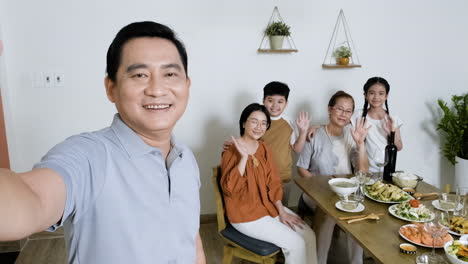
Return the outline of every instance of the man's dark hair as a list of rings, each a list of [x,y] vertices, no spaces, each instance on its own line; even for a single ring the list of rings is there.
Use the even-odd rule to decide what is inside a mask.
[[[285,97],[286,101],[288,100],[289,92],[290,90],[287,84],[280,82],[275,81],[268,83],[264,88],[264,94],[263,99],[264,99],[268,96],[276,95],[280,95]]]
[[[253,103],[249,105],[242,111],[239,122],[240,131],[240,135],[243,136],[245,131],[244,125],[246,122],[251,113],[256,112],[254,111],[259,111],[263,112],[266,116],[267,120],[267,126],[266,130],[270,129],[271,121],[270,116],[268,111],[264,105],[261,105],[257,103]]]
[[[107,54],[107,62],[106,71],[108,78],[114,82],[116,81],[116,76],[121,60],[121,56],[124,45],[129,41],[136,38],[145,37],[153,37],[162,38],[170,41],[176,46],[186,73],[188,76],[188,62],[186,50],[183,44],[176,36],[173,30],[166,26],[152,21],[146,21],[142,22],[135,22],[128,25],[121,29],[117,34],[109,47]]]

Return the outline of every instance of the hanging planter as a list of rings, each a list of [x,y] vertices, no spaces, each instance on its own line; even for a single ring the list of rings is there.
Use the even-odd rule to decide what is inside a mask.
[[[352,55],[352,53],[350,49],[346,46],[341,46],[334,50],[332,56],[335,57],[335,58],[338,65],[348,65],[350,60],[350,58]]]
[[[329,69],[350,68],[361,67],[353,41],[351,35],[349,27],[344,14],[343,10],[340,10],[335,26],[322,66],[324,68]]]
[[[290,36],[290,27],[286,24],[283,22],[279,21],[277,22],[272,22],[274,23],[269,24],[265,30],[265,35],[269,36],[270,44],[270,48],[273,49],[282,49],[284,39],[286,36]]]
[[[274,7],[272,15],[270,19],[264,32],[262,40],[258,49],[258,52],[263,53],[282,53],[297,52],[294,42],[291,37],[290,26],[286,24],[279,13],[278,7]],[[268,41],[265,40],[268,39]]]
[[[285,36],[273,35],[275,36],[269,36],[270,45],[271,49],[275,50],[282,49],[283,44]]]

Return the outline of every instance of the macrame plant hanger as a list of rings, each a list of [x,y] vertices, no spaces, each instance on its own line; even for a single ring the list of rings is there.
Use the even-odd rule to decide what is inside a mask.
[[[287,40],[287,48],[273,50],[270,46],[268,39],[268,37],[264,31],[262,40],[258,49],[258,52],[266,53],[269,52],[283,53],[292,52],[296,52],[298,51],[294,42],[291,36],[284,36]],[[267,28],[271,23],[276,22],[284,22],[279,12],[279,10],[277,6],[275,6],[273,10],[272,14],[267,25]]]
[[[353,41],[351,35],[350,29],[342,9],[341,8],[334,28],[334,30],[328,46],[327,52],[324,59],[322,66],[324,68],[346,68],[361,67],[356,49]],[[352,54],[350,58],[350,64],[346,65],[340,65],[336,64],[333,60],[333,55],[332,57],[333,51],[337,48],[337,44],[338,38],[341,28],[343,28],[344,32],[344,41],[340,42],[338,46],[346,46],[351,50]]]

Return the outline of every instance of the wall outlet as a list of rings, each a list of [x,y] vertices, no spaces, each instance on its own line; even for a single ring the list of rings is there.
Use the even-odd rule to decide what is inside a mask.
[[[65,75],[61,72],[32,72],[31,75],[32,87],[42,88],[63,87],[65,84]]]
[[[44,87],[53,87],[55,85],[54,81],[53,77],[54,79],[54,74],[49,72],[46,72],[42,74],[44,85]]]
[[[64,74],[63,73],[59,73],[57,72],[53,74],[53,82],[55,87],[62,87],[64,86],[65,78]]]

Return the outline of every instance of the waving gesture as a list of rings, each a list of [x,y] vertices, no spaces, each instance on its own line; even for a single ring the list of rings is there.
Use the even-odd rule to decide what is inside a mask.
[[[301,111],[299,114],[297,119],[296,120],[296,124],[299,129],[301,134],[303,133],[307,133],[308,130],[310,125],[309,113]]]
[[[240,139],[237,139],[233,137],[231,137],[232,139],[232,141],[238,151],[241,155],[242,157],[246,157],[248,156],[248,152],[246,146],[242,143]]]
[[[366,128],[367,124],[366,120],[363,118],[361,118],[356,125],[354,131],[352,131],[352,136],[356,144],[359,145],[363,144],[367,134],[370,127],[370,126]]]

